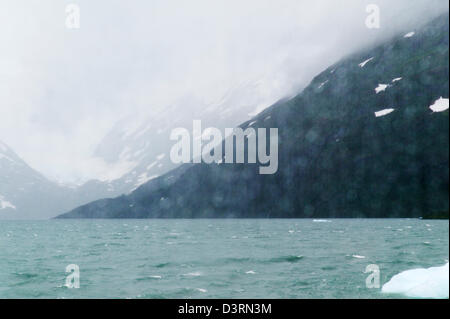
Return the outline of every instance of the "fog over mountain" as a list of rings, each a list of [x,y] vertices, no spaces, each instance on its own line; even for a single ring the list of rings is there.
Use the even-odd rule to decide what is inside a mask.
[[[262,174],[260,164],[268,164],[260,159],[235,165],[238,152],[237,141],[232,153],[220,151],[216,163],[186,164],[141,186],[127,196],[95,201],[64,214],[62,218],[415,218],[421,217],[448,218],[449,200],[449,17],[447,12],[422,27],[404,31],[393,38],[377,46],[357,52],[332,65],[316,76],[302,92],[293,98],[280,101],[239,126],[249,132],[236,139],[247,145],[248,154],[256,153],[256,139],[258,156],[266,153],[268,143],[272,152],[272,135],[269,143],[264,135],[265,130],[276,128],[276,163],[270,175]]]
[[[50,180],[80,184],[91,179],[109,181],[104,187],[115,194],[132,190],[140,184],[173,168],[167,156],[160,158],[170,145],[167,134],[173,126],[188,125],[193,118],[203,119],[206,123],[220,127],[240,124],[281,98],[295,96],[318,73],[348,54],[383,41],[403,30],[415,28],[448,9],[448,3],[442,0],[390,1],[376,1],[380,8],[380,29],[368,29],[364,23],[367,17],[366,6],[374,1],[347,1],[345,6],[336,1],[263,0],[231,1],[75,1],[80,7],[81,29],[67,29],[65,25],[65,7],[70,1],[3,0],[0,4],[0,81],[0,139],[18,154],[31,167]]]

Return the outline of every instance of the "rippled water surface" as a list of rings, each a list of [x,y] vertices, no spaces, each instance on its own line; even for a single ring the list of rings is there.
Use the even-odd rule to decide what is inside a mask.
[[[449,221],[429,221],[401,219],[391,220],[356,220],[98,220],[4,221],[0,221],[0,298],[387,298],[400,296],[382,294],[379,289],[367,289],[365,269],[370,263],[380,266],[382,284],[404,270],[444,265],[448,261],[449,247]],[[80,267],[80,289],[65,288],[66,268],[71,263]]]

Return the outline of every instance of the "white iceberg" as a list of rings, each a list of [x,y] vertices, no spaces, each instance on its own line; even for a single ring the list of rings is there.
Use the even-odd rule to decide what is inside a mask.
[[[415,34],[415,32],[411,32],[407,33],[405,36],[404,34],[404,38],[410,38],[414,36]]]
[[[429,298],[442,299],[449,298],[449,262],[444,266],[425,269],[416,269],[405,271],[395,276],[387,283],[382,288],[382,292],[390,294],[400,294],[414,298]]]

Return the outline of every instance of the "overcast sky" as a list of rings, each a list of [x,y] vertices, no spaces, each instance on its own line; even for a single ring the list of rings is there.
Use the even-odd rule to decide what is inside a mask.
[[[160,109],[191,94],[206,102],[219,98],[234,84],[243,80],[256,81],[262,79],[274,99],[281,98],[305,86],[317,73],[347,54],[423,22],[449,9],[446,0],[397,0],[393,1],[335,0],[150,0],[72,0],[0,0],[0,139],[11,147],[34,168],[51,178],[68,182],[95,177],[95,169],[90,170],[91,154],[97,144],[117,120],[131,113],[141,114]],[[76,30],[65,28],[65,6],[70,3],[77,3],[81,10],[81,28]],[[381,29],[368,29],[365,24],[366,6],[371,3],[378,4],[381,10]]]

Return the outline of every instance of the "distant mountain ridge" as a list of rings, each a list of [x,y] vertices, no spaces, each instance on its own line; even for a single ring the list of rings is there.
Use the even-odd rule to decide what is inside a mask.
[[[201,118],[205,127],[216,127],[222,129],[239,125],[242,121],[251,119],[250,114],[259,108],[263,109],[271,105],[279,94],[261,93],[265,91],[264,81],[251,79],[238,84],[231,88],[218,101],[206,102],[195,97],[183,97],[179,102],[164,108],[141,117],[134,114],[121,120],[114,126],[97,147],[94,156],[117,168],[118,176],[104,182],[112,191],[111,195],[116,194],[128,194],[147,182],[161,176],[180,166],[171,162],[169,154],[171,147],[170,134],[172,129],[179,127],[192,127],[192,120]],[[190,110],[186,113],[182,113],[182,110]]]
[[[35,219],[52,218],[62,211],[73,208],[99,198],[106,197],[109,193],[104,184],[96,181],[91,181],[75,188],[66,187],[49,180],[32,168],[23,160],[8,146],[0,141],[0,219]]]
[[[65,211],[100,198],[111,198],[124,194],[128,194],[147,182],[161,176],[179,166],[171,162],[169,155],[171,146],[168,142],[172,128],[192,125],[192,119],[202,118],[205,125],[224,128],[237,126],[243,119],[251,119],[250,114],[257,109],[264,108],[273,102],[274,96],[278,96],[281,92],[259,94],[265,90],[265,82],[261,80],[249,79],[231,88],[218,100],[207,103],[192,97],[186,97],[175,104],[142,116],[132,115],[117,122],[99,144],[93,154],[93,158],[98,159],[109,167],[105,170],[105,176],[99,176],[99,180],[93,179],[79,185],[70,186],[51,181],[27,165],[13,150],[2,143],[0,151],[0,219],[33,219],[52,218]],[[189,109],[189,116],[181,116],[180,109]],[[20,162],[20,167],[15,164]]]
[[[111,199],[100,200],[80,207],[59,218],[197,218],[206,217],[219,218],[242,217],[248,218],[337,217],[419,217],[428,213],[449,211],[449,128],[448,109],[434,113],[430,107],[442,98],[448,102],[449,92],[448,12],[418,30],[408,31],[379,46],[353,55],[332,66],[317,76],[303,92],[294,98],[277,103],[240,127],[279,127],[279,172],[274,175],[258,175],[258,165],[222,165],[186,164],[143,185],[129,195]]]

